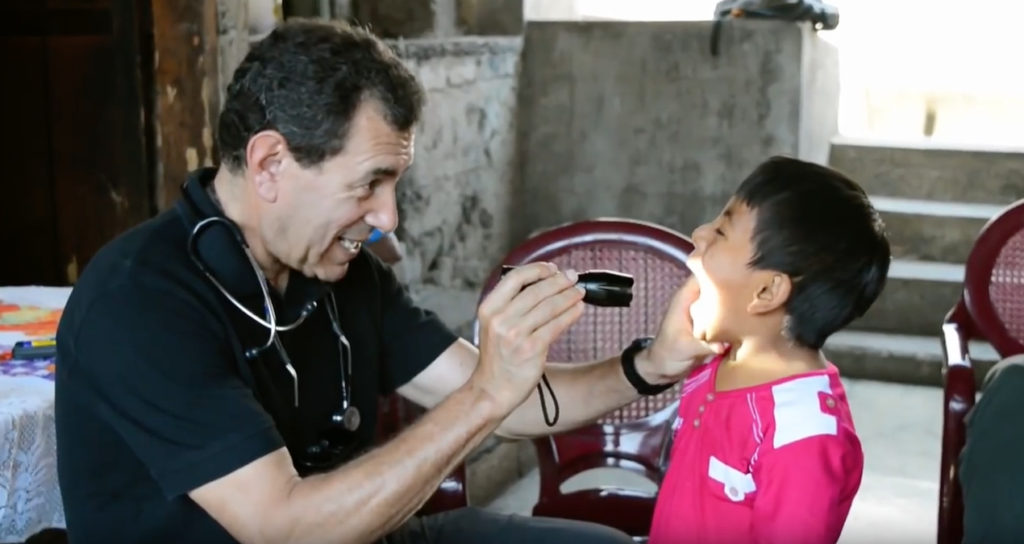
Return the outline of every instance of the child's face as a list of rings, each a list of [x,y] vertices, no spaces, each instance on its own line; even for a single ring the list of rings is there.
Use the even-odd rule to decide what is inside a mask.
[[[700,288],[700,295],[690,308],[695,337],[706,342],[734,343],[750,332],[753,324],[748,307],[755,299],[758,291],[759,272],[749,266],[754,250],[752,239],[756,223],[756,213],[745,204],[735,199],[731,199],[716,219],[697,228],[692,235],[695,247],[687,262]]]

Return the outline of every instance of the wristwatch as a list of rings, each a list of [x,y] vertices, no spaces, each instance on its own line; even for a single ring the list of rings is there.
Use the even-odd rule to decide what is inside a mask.
[[[651,336],[635,339],[622,353],[621,358],[621,363],[625,377],[640,395],[651,396],[659,394],[669,389],[675,385],[674,383],[658,384],[651,384],[645,380],[638,372],[636,368],[635,359],[636,354],[650,346],[654,340]]]

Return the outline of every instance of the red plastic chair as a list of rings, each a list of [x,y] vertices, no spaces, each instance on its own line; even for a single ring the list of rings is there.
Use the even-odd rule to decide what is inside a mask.
[[[974,406],[977,390],[974,371],[968,351],[968,342],[973,339],[987,340],[1002,358],[1024,352],[1024,200],[1019,200],[989,221],[980,233],[967,260],[963,295],[947,316],[942,326],[945,357],[944,376],[944,415],[941,459],[938,540],[940,544],[961,543],[963,534],[963,503],[958,474],[958,459],[966,439],[965,415]]]
[[[653,224],[625,219],[598,219],[564,225],[535,234],[508,254],[501,265],[519,265],[539,261],[555,262],[561,269],[572,268],[580,272],[593,269],[608,269],[632,274],[635,278],[633,303],[630,308],[587,307],[582,317],[549,349],[549,361],[582,362],[608,358],[619,353],[636,337],[655,334],[672,296],[690,274],[684,263],[694,246],[687,236]],[[563,493],[559,487],[570,477],[593,468],[616,467],[637,473],[659,485],[664,474],[671,437],[671,427],[676,415],[679,393],[677,386],[655,397],[645,397],[604,417],[597,423],[562,434],[534,440],[539,462],[540,494],[532,515],[590,521],[613,526],[636,538],[648,535],[656,495],[638,491],[606,487]],[[484,287],[481,300],[499,280],[500,265],[492,273]]]
[[[423,408],[407,400],[396,393],[379,399],[378,406],[377,442],[382,443],[413,423],[425,412]],[[455,470],[444,479],[437,490],[420,509],[417,513],[422,516],[469,506],[466,488],[466,470],[465,463],[460,463]]]

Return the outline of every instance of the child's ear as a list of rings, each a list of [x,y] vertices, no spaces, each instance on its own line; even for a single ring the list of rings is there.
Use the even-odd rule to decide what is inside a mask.
[[[753,299],[748,306],[748,312],[752,314],[764,314],[769,313],[784,306],[790,295],[792,288],[792,282],[788,275],[775,272],[770,272],[763,277],[761,281],[757,284],[758,288]]]

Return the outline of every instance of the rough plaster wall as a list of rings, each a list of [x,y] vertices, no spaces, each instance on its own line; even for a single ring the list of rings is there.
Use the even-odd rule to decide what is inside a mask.
[[[462,335],[469,336],[480,287],[491,269],[509,249],[512,191],[515,174],[515,132],[517,67],[522,43],[520,38],[457,38],[440,40],[412,40],[396,43],[396,48],[427,90],[427,103],[416,137],[416,161],[399,185],[398,198],[401,222],[397,233],[406,248],[406,256],[397,271],[420,303],[434,310]]]
[[[243,59],[249,48],[249,23],[248,0],[217,0],[218,21],[219,75],[220,97],[219,104],[224,104],[224,93],[234,71]]]
[[[809,37],[798,25],[761,21],[739,21],[723,24],[719,58],[709,55],[710,22],[625,23],[530,22],[526,28],[519,98],[519,143],[523,190],[513,237],[521,238],[533,230],[562,222],[609,215],[650,220],[687,233],[718,211],[740,181],[762,160],[775,153],[797,155],[801,107],[803,44]]]

